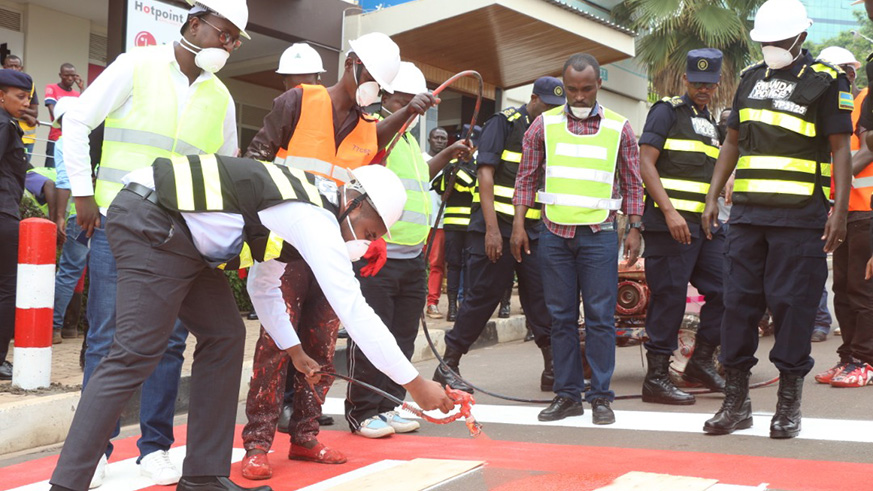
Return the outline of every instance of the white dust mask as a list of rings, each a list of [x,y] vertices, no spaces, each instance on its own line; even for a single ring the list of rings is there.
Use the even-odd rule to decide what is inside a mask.
[[[789,49],[786,49],[771,45],[762,47],[762,51],[765,64],[771,69],[778,70],[791,65],[797,57],[791,55],[791,51],[799,39],[800,35],[799,34]]]
[[[371,242],[367,240],[361,240],[357,238],[348,213],[347,212],[345,217],[349,230],[355,240],[345,242],[350,260],[353,262],[360,260],[368,250]],[[343,202],[346,202],[345,191],[344,187],[342,192],[343,196]]]
[[[581,119],[587,119],[590,115],[593,108],[591,107],[583,107],[569,106],[570,110],[574,117]]]
[[[182,47],[195,55],[195,65],[205,71],[214,74],[221,70],[225,65],[230,55],[227,50],[220,48],[201,48],[188,41],[183,37],[180,43]]]

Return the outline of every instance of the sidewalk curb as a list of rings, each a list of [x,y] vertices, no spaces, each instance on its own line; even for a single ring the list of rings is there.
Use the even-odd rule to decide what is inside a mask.
[[[79,391],[36,397],[25,397],[20,400],[0,405],[0,456],[62,442],[66,437],[81,396]],[[480,337],[470,349],[478,349],[523,339],[526,332],[524,315],[516,315],[506,319],[491,319]],[[187,412],[190,392],[190,372],[182,374],[176,406],[176,414]],[[413,364],[435,358],[427,343],[423,331],[419,330],[412,359]],[[139,394],[138,390],[122,413],[121,422],[123,426],[139,423]],[[252,362],[250,358],[243,363],[238,401],[245,401],[252,373]],[[445,329],[433,328],[430,333],[438,352],[443,353],[445,349]],[[346,374],[345,347],[337,349],[335,359],[338,372]]]

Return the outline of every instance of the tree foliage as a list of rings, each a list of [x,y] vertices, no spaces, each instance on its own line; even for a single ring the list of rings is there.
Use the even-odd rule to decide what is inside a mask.
[[[749,39],[749,32],[753,23],[753,14],[765,0],[626,0],[614,8],[613,15],[618,23],[628,26],[639,33],[636,43],[637,58],[647,65],[654,90],[660,97],[680,95],[685,92],[681,77],[685,71],[687,51],[707,47],[720,49],[724,55],[720,87],[713,99],[712,106],[717,108],[729,106],[736,88],[741,70],[753,61],[753,55],[759,52],[759,47]]]

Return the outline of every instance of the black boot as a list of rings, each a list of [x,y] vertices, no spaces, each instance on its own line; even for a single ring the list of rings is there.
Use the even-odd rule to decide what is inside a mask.
[[[548,392],[552,392],[555,377],[554,372],[552,349],[550,345],[546,347],[541,348],[544,364],[544,368],[541,377],[541,386],[540,384],[541,391]]]
[[[287,434],[289,431],[291,417],[293,413],[293,409],[292,405],[288,404],[283,404],[278,421],[277,426],[277,430],[278,432]]]
[[[699,336],[696,336],[694,349],[691,358],[687,364],[682,378],[688,382],[701,384],[711,390],[719,392],[724,392],[725,382],[723,378],[719,375],[714,363],[713,357],[716,346],[708,343]]]
[[[802,376],[793,375],[785,373],[780,373],[780,378],[778,392],[778,399],[776,411],[771,421],[770,430],[770,437],[776,439],[794,438],[801,432],[801,404],[803,380]]]
[[[727,368],[725,380],[725,397],[721,408],[714,417],[706,421],[704,425],[704,431],[709,434],[718,435],[729,434],[736,430],[750,428],[753,424],[751,404],[749,397],[749,385],[750,371]]]
[[[458,308],[457,298],[457,294],[448,293],[448,306],[447,321],[453,322],[456,320]]]
[[[691,394],[689,394],[676,387],[670,378],[669,371],[670,355],[655,353],[648,350],[646,354],[648,365],[647,373],[642,388],[642,399],[644,402],[675,405],[690,405],[695,403],[695,397]]]
[[[450,387],[457,390],[461,390],[473,394],[474,389],[462,381],[451,372],[453,371],[460,376],[459,365],[459,361],[462,355],[461,353],[447,347],[443,357],[444,362],[451,370],[451,371],[441,364],[434,372],[433,380],[444,386],[448,385]]]
[[[501,298],[499,311],[497,316],[500,318],[510,318],[510,308],[512,289],[510,286],[504,293],[503,297]]]

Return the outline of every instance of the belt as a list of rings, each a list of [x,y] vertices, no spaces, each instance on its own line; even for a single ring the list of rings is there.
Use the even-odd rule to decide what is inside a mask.
[[[142,198],[155,204],[158,204],[158,196],[155,190],[141,184],[135,182],[131,182],[123,188],[134,193],[142,197]]]

